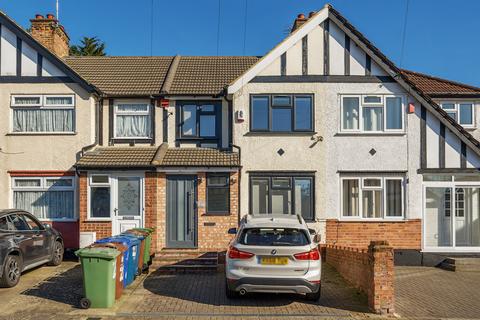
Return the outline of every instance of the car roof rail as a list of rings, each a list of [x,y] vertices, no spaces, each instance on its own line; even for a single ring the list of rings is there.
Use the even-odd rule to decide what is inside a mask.
[[[297,217],[300,224],[304,224],[303,223],[302,217],[298,214],[297,213]]]

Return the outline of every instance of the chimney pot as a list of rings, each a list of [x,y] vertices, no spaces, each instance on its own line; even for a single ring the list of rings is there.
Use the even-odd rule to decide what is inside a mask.
[[[309,18],[311,18],[316,12],[315,11],[311,11],[309,14]]]
[[[52,20],[56,19],[55,18],[55,16],[53,14],[49,13],[47,15],[47,19]]]
[[[303,13],[299,13],[301,14],[298,14],[297,18],[300,19],[305,19],[305,15]]]
[[[50,13],[46,15],[46,18],[40,15],[36,15],[35,19],[30,19],[31,25],[30,32],[33,38],[34,38],[42,44],[53,53],[60,57],[69,56],[69,38],[64,28],[59,25],[58,21],[54,15]]]
[[[35,19],[39,20],[40,19],[44,19],[44,16],[40,14],[36,14],[35,17]]]

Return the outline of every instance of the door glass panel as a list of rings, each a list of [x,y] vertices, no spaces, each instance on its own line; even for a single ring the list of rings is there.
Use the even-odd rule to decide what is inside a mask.
[[[136,177],[118,177],[118,215],[123,216],[140,216],[140,178]]]
[[[439,187],[426,187],[425,204],[425,247],[447,247],[453,245],[452,232],[452,219],[451,208],[452,201],[451,188]]]
[[[33,220],[28,216],[26,215],[22,215],[24,219],[29,226],[31,230],[40,230],[42,229],[40,225],[40,224]]]
[[[471,246],[480,246],[480,188],[476,187],[471,187],[465,188],[456,188],[456,214],[455,218],[456,238],[456,246],[462,246],[466,247]]]

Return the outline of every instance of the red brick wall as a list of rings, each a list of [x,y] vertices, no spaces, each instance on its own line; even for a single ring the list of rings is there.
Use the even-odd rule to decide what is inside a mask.
[[[157,228],[157,194],[158,180],[156,172],[146,172],[145,177],[145,227],[152,228]],[[152,236],[152,240],[151,253],[155,252],[157,244],[158,232],[154,232]]]
[[[365,293],[368,298],[369,307],[373,312],[383,314],[393,314],[394,310],[394,259],[393,248],[384,241],[372,241],[367,250],[363,249],[337,246],[327,245],[325,249],[326,253],[326,262],[331,265],[349,282],[354,286]]]
[[[417,219],[394,222],[362,221],[339,221],[335,219],[328,219],[326,223],[326,244],[337,245],[359,248],[367,248],[371,241],[382,240],[388,241],[391,246],[396,249],[421,249],[421,220]]]
[[[197,226],[198,230],[197,247],[198,251],[222,251],[227,249],[228,244],[233,236],[227,233],[228,229],[238,225],[238,216],[239,172],[230,173],[230,215],[210,215],[206,214],[206,173],[198,173],[197,198],[198,204],[197,212],[198,222]],[[158,175],[157,188],[157,237],[156,241],[157,245],[157,251],[166,248],[166,176],[163,172]]]
[[[64,29],[63,26],[56,26],[56,20],[50,19],[31,19],[31,35],[53,53],[60,57],[69,56],[69,38]]]
[[[81,172],[79,178],[79,226],[80,232],[96,232],[96,239],[98,239],[106,237],[111,236],[112,230],[112,226],[110,221],[87,221],[87,214],[88,198],[87,200],[88,180],[86,172]]]

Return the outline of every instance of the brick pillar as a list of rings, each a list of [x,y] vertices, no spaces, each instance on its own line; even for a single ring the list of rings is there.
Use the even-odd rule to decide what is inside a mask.
[[[374,312],[380,314],[394,314],[394,253],[392,248],[387,241],[372,241],[368,248],[370,275],[370,287],[368,291],[368,301],[370,309]]]
[[[156,217],[157,215],[156,226],[155,238],[156,244],[156,250],[158,251],[166,247],[166,242],[166,173],[158,173],[157,176],[156,199],[157,204]]]
[[[145,227],[152,228],[156,229],[152,236],[151,254],[156,252],[158,235],[157,228],[157,217],[158,219],[157,210],[157,187],[158,181],[156,172],[146,172],[145,177]]]

